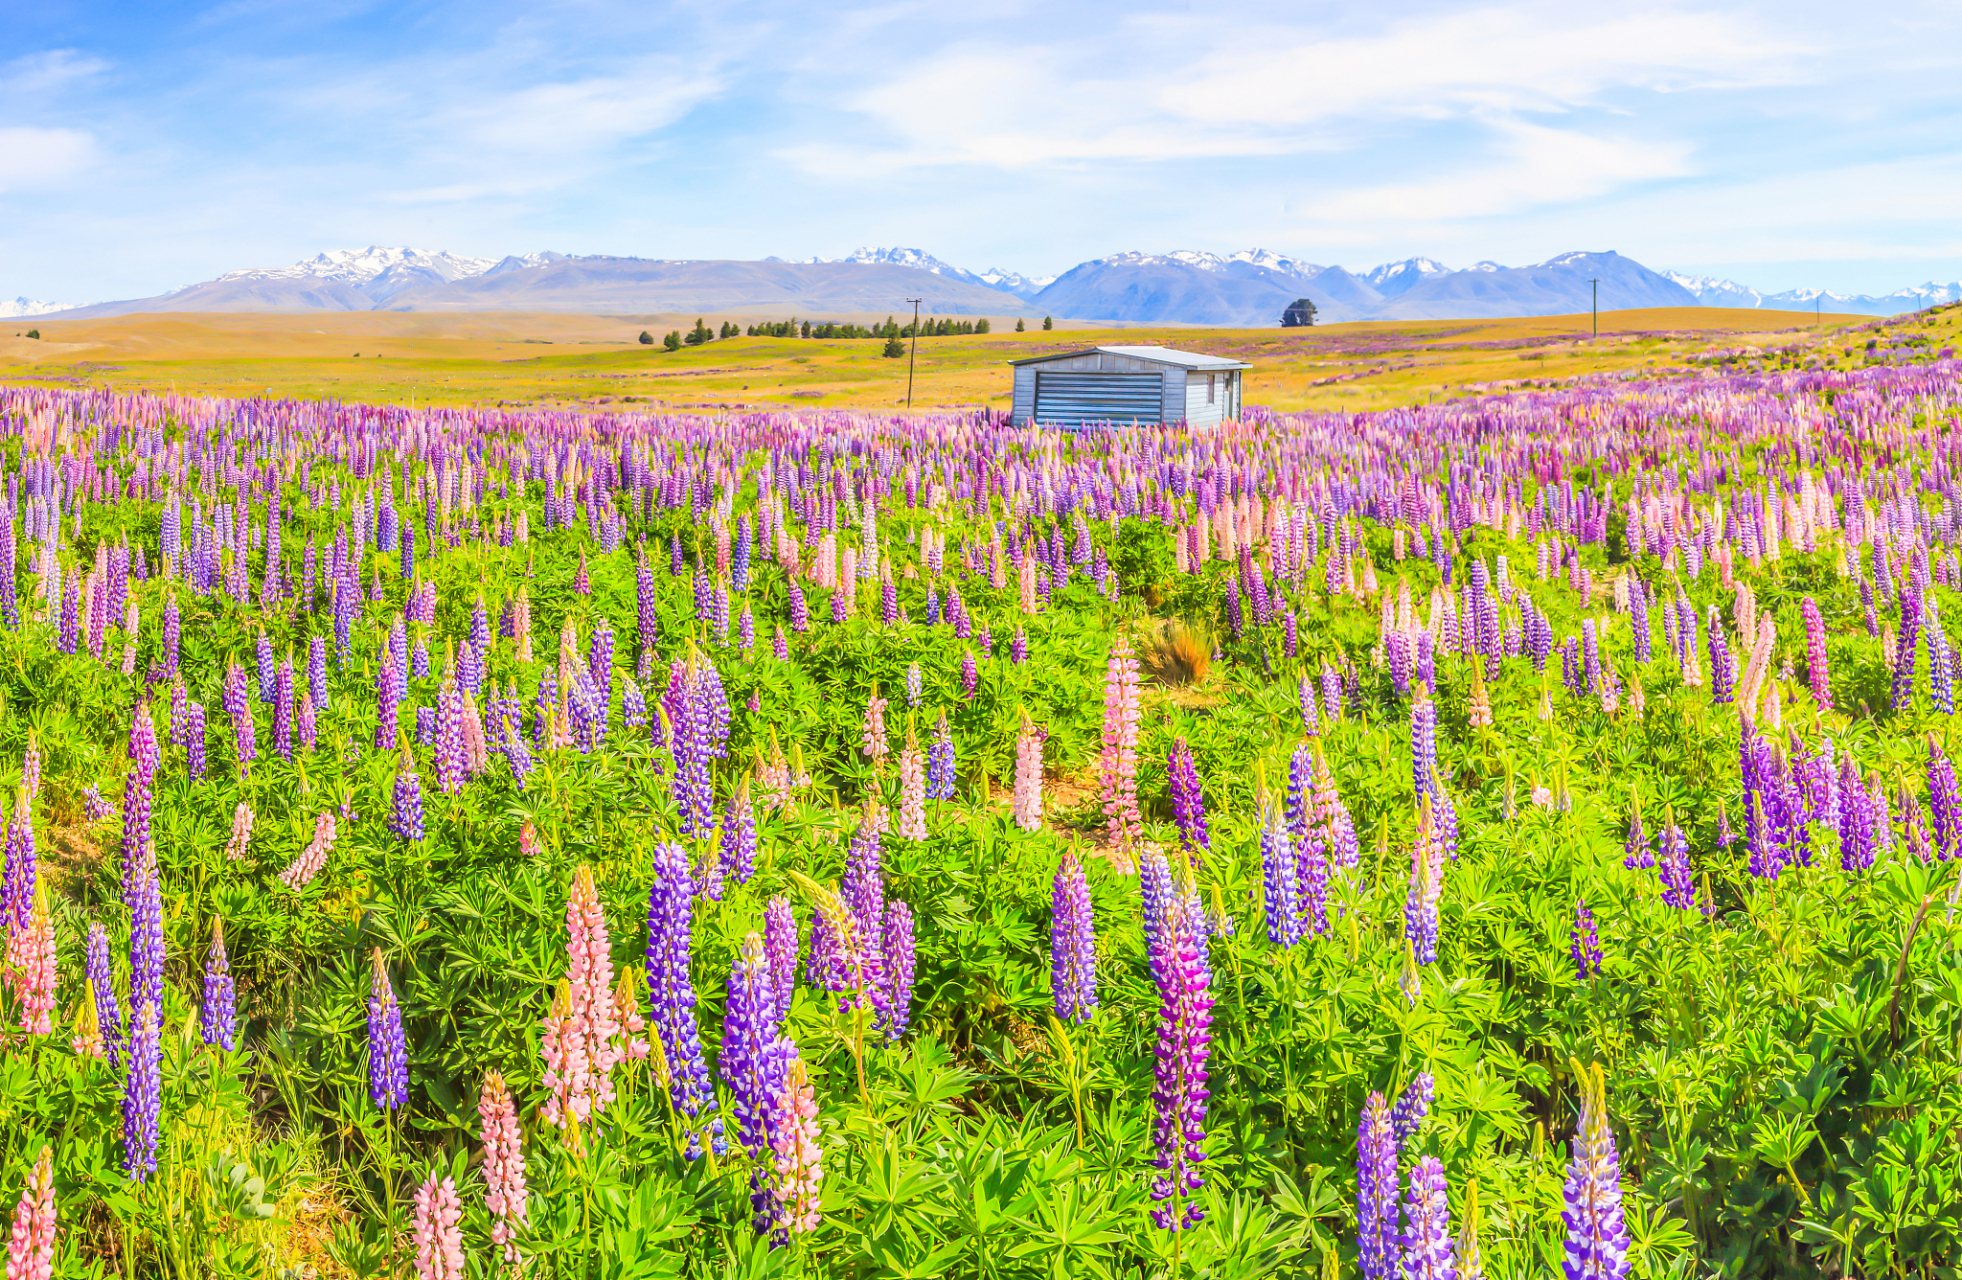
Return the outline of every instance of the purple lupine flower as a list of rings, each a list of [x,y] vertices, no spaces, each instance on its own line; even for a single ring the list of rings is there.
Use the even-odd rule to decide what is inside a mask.
[[[1929,661],[1930,700],[1944,715],[1953,715],[1955,707],[1955,655],[1945,636],[1935,602],[1931,598],[1926,604],[1924,618]]]
[[[139,1003],[161,1008],[165,959],[165,942],[163,933],[161,890],[154,844],[146,844],[132,873],[130,949],[131,954],[130,1004],[133,1010]]]
[[[1580,899],[1576,905],[1575,920],[1570,932],[1571,941],[1570,952],[1575,963],[1578,980],[1585,982],[1599,975],[1604,957],[1599,941],[1595,917],[1585,901]]]
[[[769,1152],[777,1125],[777,1113],[789,1062],[798,1055],[794,1044],[777,1032],[774,991],[762,940],[753,932],[747,936],[731,969],[718,1067],[730,1090],[737,1140],[752,1158],[751,1195],[757,1231],[767,1230],[774,1221]]]
[[[1897,637],[1890,705],[1898,710],[1905,709],[1913,696],[1915,685],[1915,660],[1921,614],[1921,600],[1915,592],[1903,590],[1900,600],[1900,629]]]
[[[167,594],[163,608],[162,637],[164,674],[174,678],[178,670],[181,635],[181,612],[174,594]]]
[[[1674,820],[1673,811],[1666,811],[1665,824],[1660,834],[1661,855],[1658,866],[1658,876],[1664,887],[1661,900],[1673,909],[1688,910],[1695,906],[1696,895],[1686,833]]]
[[[309,639],[307,678],[307,688],[315,711],[321,711],[329,709],[330,697],[327,682],[327,660],[325,638],[317,635]]]
[[[961,675],[961,685],[964,698],[972,700],[978,689],[978,670],[973,652],[969,650],[963,652]]]
[[[260,629],[257,634],[255,648],[257,682],[256,699],[261,702],[271,702],[273,698],[276,667],[276,659],[273,647],[264,630]]]
[[[85,948],[85,977],[94,994],[97,1013],[97,1026],[107,1060],[112,1069],[121,1069],[124,1046],[123,1033],[122,1000],[116,989],[105,928],[98,922],[90,925]]]
[[[764,946],[772,985],[773,1001],[773,1020],[780,1022],[789,1011],[794,993],[800,944],[798,928],[793,911],[787,898],[778,893],[769,899],[765,912]]]
[[[156,1158],[161,1102],[161,1044],[158,1005],[142,1002],[133,1009],[131,1038],[125,1066],[122,1105],[124,1158],[122,1166],[127,1176],[143,1184],[157,1168]]]
[[[1072,846],[1066,846],[1052,886],[1051,956],[1052,1006],[1060,1022],[1082,1022],[1088,1020],[1098,1003],[1094,924],[1091,899],[1084,870]]]
[[[1412,847],[1412,868],[1408,887],[1405,911],[1405,937],[1413,944],[1417,964],[1436,963],[1439,928],[1439,903],[1441,898],[1444,848],[1440,835],[1436,810],[1426,802],[1421,813],[1418,831]]]
[[[246,670],[233,658],[229,663],[224,690],[224,704],[232,725],[235,757],[241,777],[248,774],[252,763],[256,758],[256,740]]]
[[[408,1077],[406,1044],[399,1006],[388,977],[380,948],[375,948],[372,954],[372,987],[367,1009],[368,1071],[369,1094],[374,1105],[385,1112],[406,1106]]]
[[[274,751],[289,762],[293,756],[295,708],[295,670],[290,656],[279,663],[274,680],[274,723],[273,727]]]
[[[944,710],[940,715],[935,727],[935,735],[927,752],[926,795],[928,799],[953,800],[956,793],[956,748]]]
[[[1398,1154],[1390,1109],[1382,1093],[1371,1092],[1365,1102],[1358,1127],[1357,1162],[1358,1183],[1357,1224],[1359,1266],[1367,1280],[1392,1280],[1398,1269],[1397,1201],[1398,1197]]]
[[[415,769],[413,760],[405,749],[393,786],[393,802],[390,829],[400,839],[413,842],[422,840],[426,833],[420,779]]]
[[[1206,924],[1196,895],[1179,895],[1168,906],[1165,944],[1152,959],[1160,1003],[1156,1053],[1152,1166],[1160,1171],[1151,1184],[1153,1222],[1163,1230],[1180,1231],[1197,1225],[1206,1215],[1194,1198],[1205,1184],[1199,1166],[1203,1164],[1212,999],[1209,967],[1204,950]]]
[[[454,665],[448,665],[439,691],[436,711],[433,760],[437,789],[446,796],[459,793],[468,778],[468,751],[464,734],[463,696]]]
[[[1711,700],[1713,704],[1726,704],[1733,700],[1736,675],[1735,657],[1725,640],[1717,613],[1713,606],[1710,613],[1707,635],[1711,673]]]
[[[755,818],[751,801],[749,779],[744,778],[728,802],[722,830],[721,857],[737,884],[747,884],[754,873],[757,838]]]
[[[1392,1133],[1398,1149],[1404,1149],[1416,1137],[1429,1113],[1435,1096],[1435,1080],[1432,1073],[1426,1070],[1415,1075],[1392,1108],[1391,1121]]]
[[[1441,1162],[1435,1156],[1425,1156],[1418,1160],[1410,1175],[1408,1195],[1404,1211],[1405,1228],[1401,1236],[1404,1280],[1459,1280],[1455,1264],[1455,1246],[1451,1233],[1446,1179]]]
[[[1179,827],[1182,842],[1187,849],[1210,848],[1209,832],[1205,814],[1203,792],[1191,752],[1184,737],[1175,740],[1168,757],[1168,787],[1176,821]]]
[[[139,704],[133,713],[128,738],[129,769],[126,775],[123,808],[122,887],[126,894],[131,888],[131,872],[151,834],[155,774],[160,760],[160,748],[147,704]]]
[[[1958,793],[1957,771],[1933,734],[1928,738],[1929,758],[1926,770],[1936,858],[1945,862],[1962,852],[1962,794]]]
[[[202,703],[193,701],[187,704],[185,712],[185,742],[187,775],[193,780],[202,780],[206,775],[206,713]]]
[[[203,1043],[208,1046],[217,1046],[228,1052],[235,1048],[236,1034],[236,1001],[234,980],[229,969],[220,920],[214,917],[211,942],[205,970],[200,1022]]]
[[[655,846],[649,910],[646,960],[654,1031],[660,1035],[671,1073],[670,1098],[677,1111],[688,1119],[688,1159],[700,1158],[701,1147],[696,1125],[708,1113],[712,1149],[717,1156],[727,1152],[721,1117],[714,1115],[716,1100],[698,1031],[691,971],[693,885],[686,851],[678,844],[663,841]]]
[[[1564,1270],[1567,1280],[1626,1280],[1630,1266],[1615,1139],[1607,1119],[1603,1070],[1598,1064],[1590,1070],[1583,1069],[1581,1081],[1581,1112],[1571,1153],[1562,1218],[1566,1228]]]
[[[1141,922],[1149,956],[1156,956],[1167,944],[1166,921],[1173,890],[1170,866],[1163,853],[1152,851],[1145,854],[1140,865]]]
[[[1623,866],[1630,869],[1648,869],[1655,865],[1654,853],[1640,815],[1639,804],[1633,804],[1630,810],[1629,822],[1625,838]]]
[[[1849,754],[1840,763],[1840,782],[1841,800],[1839,830],[1841,867],[1846,872],[1865,870],[1873,865],[1876,847],[1876,813],[1872,798],[1862,781],[1858,767]]]
[[[525,790],[529,776],[534,766],[532,755],[515,725],[507,723],[499,748],[502,752],[511,770],[515,787],[521,792]]]
[[[1410,720],[1410,735],[1414,794],[1420,806],[1427,796],[1435,803],[1442,790],[1437,758],[1436,733],[1436,705],[1428,699],[1422,699],[1412,704]]]
[[[910,905],[898,898],[885,903],[882,937],[884,955],[883,976],[885,991],[884,1007],[879,1011],[888,1040],[897,1041],[908,1030],[915,977],[915,949],[914,918]]]
[[[1019,626],[1011,640],[1011,664],[1020,665],[1027,663],[1029,649],[1027,635],[1025,629]]]
[[[1278,805],[1263,793],[1259,807],[1259,836],[1263,881],[1263,903],[1269,941],[1284,948],[1290,948],[1301,939],[1303,928],[1298,893],[1298,876],[1292,838]]]

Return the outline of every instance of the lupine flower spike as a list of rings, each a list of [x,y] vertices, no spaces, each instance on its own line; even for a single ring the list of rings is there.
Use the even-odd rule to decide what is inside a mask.
[[[1570,1160],[1562,1217],[1566,1228],[1565,1271],[1568,1280],[1625,1280],[1630,1268],[1616,1145],[1606,1112],[1604,1069],[1598,1063],[1589,1068],[1575,1063],[1575,1078],[1581,1092],[1581,1110]]]
[[[30,1173],[17,1205],[9,1238],[5,1274],[7,1280],[52,1280],[57,1227],[57,1211],[54,1196],[51,1147],[44,1145]]]

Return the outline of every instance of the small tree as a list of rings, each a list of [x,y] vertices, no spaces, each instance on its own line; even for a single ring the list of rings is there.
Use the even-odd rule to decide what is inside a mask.
[[[887,336],[882,355],[888,358],[902,358],[906,352],[906,348],[896,329]]]
[[[1317,315],[1317,309],[1313,301],[1307,298],[1299,298],[1286,309],[1281,318],[1281,327],[1306,327],[1314,325]]]
[[[1024,320],[1018,316],[1015,327],[1015,332],[1021,333],[1026,331],[1026,326]]]
[[[1042,325],[1043,330],[1048,331],[1053,330],[1053,320],[1050,316],[1045,316]]]
[[[974,327],[974,332],[978,334],[986,334],[991,332],[991,325],[989,320],[985,317],[976,321]]]
[[[801,330],[801,336],[807,339],[812,336],[812,326],[810,321],[807,320],[802,323]]]
[[[664,348],[669,351],[677,351],[683,346],[680,331],[671,331],[663,340]]]
[[[690,345],[701,345],[713,339],[714,333],[706,325],[702,319],[698,318],[696,324],[686,337],[685,341]]]
[[[642,331],[639,335],[638,342],[643,345],[653,345],[655,340],[649,331]]]
[[[27,330],[26,338],[39,340],[41,338],[41,334],[38,328]]]

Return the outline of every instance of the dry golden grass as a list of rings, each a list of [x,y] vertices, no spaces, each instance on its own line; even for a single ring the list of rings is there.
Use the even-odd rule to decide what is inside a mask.
[[[1210,667],[1213,648],[1213,637],[1202,628],[1176,620],[1159,621],[1139,646],[1140,662],[1146,672],[1167,686],[1187,686],[1203,681]]]
[[[269,395],[428,405],[494,404],[593,410],[736,411],[821,407],[890,408],[906,401],[908,361],[882,358],[878,340],[730,339],[672,353],[636,343],[638,333],[692,328],[695,315],[600,316],[513,312],[467,313],[324,312],[303,314],[174,314],[87,321],[20,321],[0,332],[0,381],[246,396]],[[1056,331],[1012,332],[1013,317],[994,317],[995,334],[921,339],[913,392],[918,409],[1007,407],[1010,389],[1009,360],[1103,343],[1153,344],[1233,356],[1251,362],[1245,400],[1278,409],[1367,409],[1561,380],[1586,372],[1668,370],[1712,348],[1830,344],[1870,318],[1701,308],[1602,313],[1598,339],[1587,315],[1496,320],[1372,322],[1289,330],[1096,325],[1063,320]],[[704,317],[711,326],[769,318],[751,313]],[[32,326],[43,332],[39,341],[17,336]],[[826,317],[867,323],[885,316]]]

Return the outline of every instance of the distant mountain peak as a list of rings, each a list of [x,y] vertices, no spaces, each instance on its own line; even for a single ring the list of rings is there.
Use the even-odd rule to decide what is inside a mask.
[[[74,304],[57,303],[33,300],[22,296],[9,301],[0,299],[0,318],[24,318],[38,316],[70,309]]]

